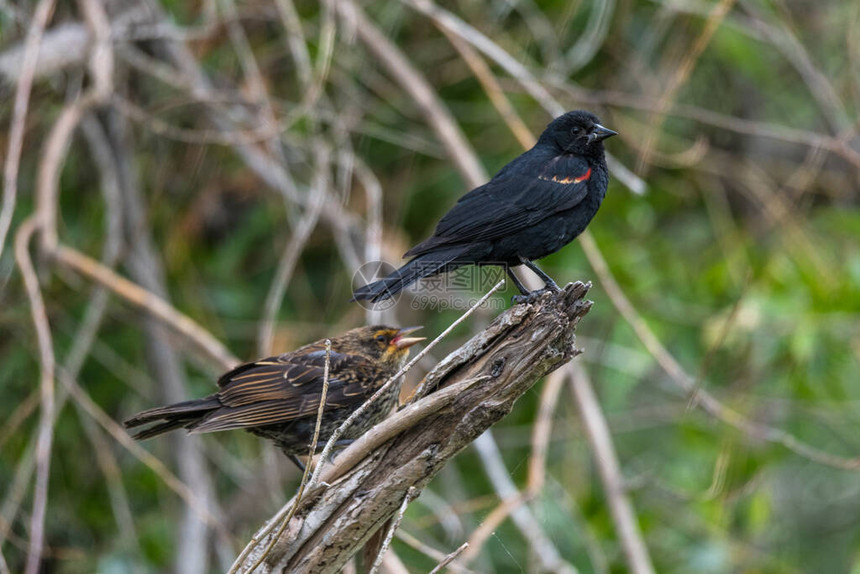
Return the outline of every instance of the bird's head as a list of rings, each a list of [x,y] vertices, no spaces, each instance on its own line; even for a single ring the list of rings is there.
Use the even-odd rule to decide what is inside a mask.
[[[551,122],[540,137],[540,142],[557,146],[562,153],[573,153],[588,156],[602,156],[604,151],[602,141],[618,133],[601,125],[598,117],[587,111],[579,110],[566,113]]]
[[[422,327],[397,328],[381,325],[356,328],[348,332],[341,337],[342,340],[337,342],[337,351],[360,354],[388,364],[401,364],[408,356],[410,347],[426,339],[425,337],[409,337],[408,335],[416,331]],[[333,349],[336,344],[333,340]]]

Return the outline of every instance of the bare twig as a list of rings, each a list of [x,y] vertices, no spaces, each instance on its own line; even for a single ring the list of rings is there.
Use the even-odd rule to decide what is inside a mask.
[[[608,426],[586,372],[579,363],[566,368],[570,378],[572,388],[593,453],[616,529],[630,572],[637,574],[654,574],[654,568],[638,524],[632,504],[627,494],[618,459]]]
[[[298,490],[289,512],[283,519],[278,530],[257,560],[247,571],[252,572],[266,559],[297,509],[305,492],[310,474],[311,463],[318,444],[321,425],[326,405],[326,400],[329,388],[329,380],[331,349],[331,339],[325,339],[325,355],[323,383],[313,436],[310,446],[308,459],[303,472]],[[240,556],[231,568],[230,574],[236,571],[236,565],[241,563],[242,555]],[[254,548],[253,539],[251,544],[247,545],[242,554],[250,552]]]
[[[34,389],[24,400],[20,402],[6,419],[0,427],[0,451],[8,439],[12,437],[21,424],[39,407],[40,401],[40,389]],[[0,536],[1,541],[3,536]]]
[[[16,89],[11,126],[9,133],[8,144],[4,165],[3,182],[4,187],[2,211],[0,209],[0,256],[3,251],[7,234],[11,225],[17,194],[17,182],[23,143],[27,111],[43,33],[54,7],[54,0],[40,0],[37,6],[28,31],[24,52],[21,61],[21,70]]]
[[[258,349],[261,356],[267,356],[272,353],[272,344],[276,315],[301,253],[316,225],[326,201],[328,184],[329,152],[322,142],[316,142],[317,153],[316,180],[310,204],[296,226],[282,253],[275,275],[266,298],[258,343]]]
[[[123,277],[95,260],[70,247],[59,244],[54,252],[54,257],[59,264],[83,275],[103,285],[114,293],[173,329],[197,347],[204,355],[214,359],[222,370],[226,370],[241,362],[231,352],[210,333],[193,320],[179,311],[162,298]]]
[[[531,452],[529,459],[527,485],[526,492],[530,498],[538,495],[543,489],[546,478],[546,466],[549,443],[551,439],[553,418],[564,382],[563,370],[553,372],[547,377],[542,391],[537,415],[532,429]]]
[[[535,145],[536,139],[529,129],[517,113],[514,107],[504,93],[503,89],[487,64],[470,44],[447,28],[439,25],[437,21],[433,21],[459,53],[481,84],[491,102],[517,139],[522,148],[528,149]]]
[[[453,561],[468,547],[468,542],[465,543],[451,554],[446,554],[428,545],[402,529],[395,534],[400,541],[440,563],[446,563],[442,566],[447,566],[454,572],[465,574],[472,574],[471,570],[462,566],[457,562]],[[450,556],[452,561],[446,562]],[[425,494],[429,491],[425,488]],[[438,563],[436,568],[439,568]]]
[[[378,554],[369,571],[369,574],[376,574],[383,561],[383,559],[393,539],[395,533],[401,522],[409,503],[419,494],[415,487],[410,487],[407,491],[402,503],[380,547]]]
[[[429,574],[438,574],[442,572],[445,567],[447,567],[469,547],[469,543],[465,542],[453,552],[449,554],[431,570]]]
[[[24,281],[30,304],[31,314],[38,338],[40,363],[40,417],[36,447],[36,480],[34,486],[33,512],[30,523],[30,541],[27,555],[26,574],[36,574],[39,570],[44,543],[44,521],[47,507],[48,485],[55,413],[55,357],[51,332],[44,303],[36,274],[29,253],[30,241],[40,222],[32,216],[18,227],[15,239],[15,256]]]

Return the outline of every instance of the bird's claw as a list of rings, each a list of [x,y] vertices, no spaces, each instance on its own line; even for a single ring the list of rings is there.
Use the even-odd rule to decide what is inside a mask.
[[[512,303],[516,305],[532,303],[538,300],[544,295],[548,293],[557,293],[561,290],[556,286],[552,286],[548,285],[541,289],[533,291],[527,294],[515,295],[511,298]]]

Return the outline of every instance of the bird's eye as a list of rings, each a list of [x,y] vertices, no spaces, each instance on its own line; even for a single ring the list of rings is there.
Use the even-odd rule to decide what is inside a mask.
[[[576,126],[575,126],[571,129],[571,133],[574,135],[575,135],[579,134],[582,131],[580,127]]]
[[[381,335],[376,336],[376,340],[381,343],[383,343],[387,342],[387,339],[385,335],[379,334]]]

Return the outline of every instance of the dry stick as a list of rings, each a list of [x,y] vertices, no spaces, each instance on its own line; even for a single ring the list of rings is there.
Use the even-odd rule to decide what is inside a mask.
[[[6,496],[0,509],[0,548],[3,545],[28,487],[36,464],[35,454],[38,437],[34,437],[27,446],[22,456],[17,462],[14,476],[7,491]],[[55,420],[65,403],[68,393],[64,393],[65,389],[61,388],[56,394],[54,413]],[[35,389],[27,400],[28,403],[35,398],[35,406],[39,405],[40,389]],[[70,353],[70,359],[67,359],[67,365],[75,366],[72,362],[71,357],[75,350]],[[76,348],[81,338],[74,339]],[[4,436],[3,432],[0,432],[0,437]]]
[[[397,411],[382,422],[373,428],[373,433],[366,433],[340,453],[334,465],[328,468],[327,472],[322,476],[323,482],[330,483],[340,478],[366,457],[367,454],[425,418],[437,412],[453,400],[455,394],[446,388],[434,392],[425,400],[411,403]],[[474,385],[491,379],[491,375],[483,375],[461,381],[456,387],[460,392],[464,392]]]
[[[310,109],[314,109],[320,97],[324,95],[323,88],[329,76],[333,59],[337,36],[337,21],[336,8],[333,0],[324,0],[321,4],[322,9],[321,22],[319,26],[319,35],[317,41],[317,56],[314,68],[315,72],[310,86],[303,97],[301,105]]]
[[[37,211],[42,222],[39,239],[42,250],[47,253],[52,252],[58,243],[57,223],[59,179],[73,134],[84,113],[94,106],[101,104],[109,98],[112,88],[113,55],[110,45],[110,27],[102,5],[95,0],[80,0],[79,4],[93,35],[93,42],[90,52],[89,65],[93,83],[86,93],[69,105],[65,106],[50,131],[42,151],[36,185],[36,193]]]
[[[333,433],[326,444],[312,478],[309,486],[317,485],[322,470],[335,444],[346,430],[354,421],[365,413],[372,403],[385,393],[387,389],[404,375],[425,355],[477,309],[494,293],[505,285],[505,279],[501,280],[462,315],[455,321],[394,375],[390,378],[366,401],[347,418]]]
[[[92,420],[79,404],[76,404],[78,416],[82,427],[93,450],[97,465],[105,481],[112,513],[117,524],[118,532],[116,537],[120,547],[131,553],[142,557],[143,553],[134,523],[134,516],[132,512],[128,494],[124,486],[122,472],[116,457],[112,451],[110,443],[96,423]],[[143,572],[143,564],[137,564],[130,569],[134,572]]]
[[[288,514],[284,517],[278,530],[260,556],[247,571],[252,572],[263,563],[280,537],[298,508],[306,488],[308,478],[312,460],[318,443],[322,419],[324,415],[329,384],[331,345],[331,339],[325,339],[325,355],[323,384],[313,437],[310,446],[309,455],[294,502]],[[231,574],[237,570],[235,565],[230,570]],[[242,563],[237,560],[236,564]]]
[[[38,59],[40,45],[43,33],[54,7],[54,0],[41,0],[37,6],[27,34],[25,49],[22,59],[21,70],[16,90],[3,175],[4,186],[2,211],[0,211],[0,257],[3,252],[6,236],[10,228],[15,207],[17,192],[17,181],[20,164],[29,99]]]
[[[215,360],[222,370],[228,370],[240,362],[228,349],[209,332],[160,297],[125,278],[93,259],[68,246],[59,243],[53,253],[54,257],[58,263],[83,275],[103,285],[125,300],[159,320],[189,340],[205,355]]]
[[[297,70],[297,74],[302,85],[303,90],[307,90],[311,80],[311,62],[300,17],[292,0],[275,0],[275,4],[286,33],[287,43]]]
[[[496,420],[509,411],[515,399],[532,386],[536,378],[577,353],[572,347],[573,330],[592,305],[582,299],[588,287],[580,283],[567,286],[556,299],[548,295],[534,305],[522,305],[511,308],[489,328],[472,339],[428,376],[435,381],[452,383],[418,402],[407,406],[357,440],[340,456],[330,472],[324,472],[320,479],[332,486],[313,490],[324,497],[308,507],[309,494],[290,526],[295,525],[297,538],[291,536],[276,546],[268,563],[277,569],[286,565],[307,568],[323,559],[328,564],[341,564],[357,549],[355,545],[371,533],[402,501],[403,494],[410,485],[420,488],[453,456]],[[428,419],[399,428],[402,435],[395,439],[392,447],[370,456],[377,430],[395,419],[400,419],[439,399],[445,399],[437,412],[441,426],[429,425]],[[348,528],[354,535],[347,546],[329,544],[336,535],[331,529]],[[501,362],[495,360],[506,354],[505,349],[517,349],[515,355],[524,359],[510,363],[511,370],[497,371]],[[499,386],[475,384],[467,389],[463,387],[488,375],[500,377]],[[342,460],[349,455],[363,459],[362,465],[354,470]],[[358,510],[368,513],[373,522],[355,521]],[[369,507],[360,492],[376,492]],[[378,473],[380,465],[391,464],[390,472]],[[336,471],[354,471],[339,479]],[[459,405],[454,411],[444,406]]]
[[[103,198],[105,203],[105,240],[102,250],[102,263],[109,267],[116,263],[122,248],[122,227],[120,178],[109,141],[97,119],[91,115],[82,120],[81,127],[90,149],[90,154],[99,171]],[[127,493],[122,482],[120,468],[107,440],[98,426],[79,404],[75,403],[81,425],[96,454],[96,461],[106,481],[112,510],[119,530],[119,539],[129,551],[141,555],[141,550]],[[70,378],[76,379],[96,339],[110,296],[107,290],[100,285],[94,287],[79,327],[74,337],[74,342],[61,368]],[[57,410],[60,410],[68,397],[68,393],[59,392]]]
[[[546,378],[540,399],[537,416],[532,428],[531,453],[529,458],[526,493],[529,499],[538,495],[545,485],[547,452],[552,435],[552,428],[553,416],[557,407],[564,381],[564,377],[561,371],[555,371]]]
[[[418,492],[414,486],[410,486],[406,493],[403,501],[385,537],[376,557],[368,574],[376,574],[383,561],[384,556],[392,541],[395,533],[401,522],[409,503],[417,496]]]
[[[11,530],[18,510],[31,484],[31,478],[36,462],[35,456],[38,439],[38,433],[33,434],[37,434],[27,444],[26,449],[16,463],[16,469],[7,489],[0,512],[0,547],[1,549],[7,538],[13,536]]]
[[[249,41],[244,31],[233,0],[222,0],[221,4],[225,15],[228,34],[243,71],[245,79],[242,83],[244,88],[249,91],[258,114],[254,116],[258,123],[271,126],[278,126],[278,122],[266,88],[266,82],[263,78]],[[270,138],[266,142],[266,147],[271,156],[282,165],[287,164],[279,136],[280,130],[275,130]],[[286,216],[291,217],[292,211],[288,211]]]
[[[36,449],[36,476],[26,569],[27,574],[34,574],[38,571],[44,542],[44,522],[47,506],[47,494],[53,433],[55,402],[55,360],[49,325],[39,287],[28,251],[29,241],[38,228],[43,247],[52,248],[56,245],[56,192],[61,168],[71,136],[84,111],[104,98],[110,86],[110,50],[104,51],[105,38],[104,29],[106,19],[100,6],[89,0],[82,0],[81,7],[96,37],[92,50],[90,62],[94,78],[93,86],[86,96],[64,108],[49,134],[39,166],[37,185],[37,214],[23,223],[16,235],[16,258],[24,279],[39,340],[41,371],[41,414]],[[39,5],[49,11],[53,3],[47,1]],[[17,177],[17,166],[11,173],[13,180]],[[20,154],[20,148],[11,152]],[[25,88],[29,91],[29,80]],[[24,69],[25,74],[33,71]],[[42,24],[48,19],[46,14]]]
[[[30,538],[25,571],[29,574],[38,574],[44,542],[44,521],[46,512],[55,405],[55,358],[51,333],[44,303],[36,274],[28,250],[30,241],[41,222],[32,215],[19,227],[15,237],[15,257],[25,283],[25,288],[29,299],[32,318],[37,333],[40,361],[40,417],[36,450],[36,477],[34,488],[33,512],[30,523]]]
[[[604,417],[588,376],[581,364],[566,367],[589,441],[593,449],[594,459],[604,486],[606,496],[617,532],[630,571],[634,574],[654,574],[654,568],[637,522],[632,504],[626,492],[624,480],[609,428]]]
[[[430,574],[438,574],[442,572],[442,570],[450,564],[461,554],[469,547],[469,543],[465,542],[453,552],[448,555],[428,573]]]
[[[373,262],[380,261],[382,256],[382,211],[383,193],[381,184],[373,172],[360,158],[354,157],[354,172],[364,191],[367,203],[365,208],[367,222],[365,228],[364,262]],[[388,323],[384,319],[383,311],[376,311],[372,307],[368,307],[365,312],[365,319],[368,324]]]
[[[428,545],[409,533],[401,529],[396,535],[400,541],[429,557],[439,561],[433,572],[441,572],[440,567],[449,566],[453,571],[466,574],[470,574],[473,572],[453,561],[468,547],[468,542],[463,543],[458,549],[447,555],[440,551]]]

